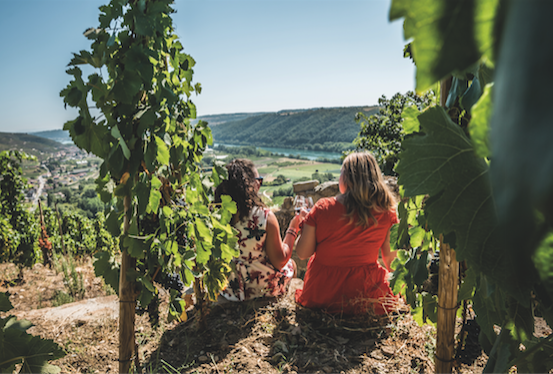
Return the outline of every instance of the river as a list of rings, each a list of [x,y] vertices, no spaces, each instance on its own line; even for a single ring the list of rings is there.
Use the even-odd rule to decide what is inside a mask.
[[[282,154],[286,156],[295,156],[299,155],[303,158],[306,158],[310,160],[314,160],[322,158],[331,159],[339,159],[343,155],[340,153],[327,152],[317,151],[311,151],[298,149],[282,148],[267,147],[261,146],[256,146],[256,148],[262,149],[273,153]],[[238,147],[242,145],[238,145],[219,143],[214,143],[214,147],[220,145],[228,147]]]

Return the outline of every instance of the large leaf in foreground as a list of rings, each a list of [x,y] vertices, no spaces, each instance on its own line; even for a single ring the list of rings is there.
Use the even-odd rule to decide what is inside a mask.
[[[458,260],[466,260],[479,271],[487,275],[520,301],[524,306],[529,304],[529,296],[526,290],[534,283],[534,278],[522,274],[533,274],[527,269],[534,268],[528,257],[513,249],[507,251],[500,243],[500,239],[496,233],[497,219],[489,177],[488,166],[484,160],[476,157],[472,144],[461,128],[452,121],[441,107],[433,107],[418,116],[422,133],[406,137],[402,145],[404,150],[400,155],[400,162],[396,169],[399,175],[399,183],[405,187],[405,196],[430,195],[425,210],[430,227],[435,234],[444,234],[450,239],[454,233],[455,239],[452,243],[456,251]]]
[[[550,143],[553,136],[553,126],[551,120],[551,109],[553,78],[553,50],[551,46],[553,30],[550,26],[550,17],[553,12],[553,1],[534,1],[530,7],[525,1],[514,1],[505,27],[505,40],[500,55],[501,63],[497,67],[494,100],[494,112],[491,125],[493,160],[491,167],[492,181],[500,219],[501,234],[505,237],[509,252],[520,251],[530,258],[539,244],[534,209],[538,209],[545,213],[551,222],[553,210],[553,148]]]
[[[495,15],[500,4],[500,0],[466,0],[446,1],[424,0],[393,0],[390,12],[391,21],[405,16],[404,27],[404,36],[406,40],[413,39],[411,50],[417,67],[416,78],[418,91],[424,91],[436,82],[454,72],[460,72],[465,70],[475,63],[485,54],[492,60],[492,52],[496,43],[494,35],[494,30],[496,19]]]

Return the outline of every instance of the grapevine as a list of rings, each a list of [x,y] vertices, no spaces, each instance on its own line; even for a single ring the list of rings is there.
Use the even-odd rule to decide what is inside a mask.
[[[39,252],[35,247],[35,242],[39,235],[38,226],[32,214],[23,208],[23,190],[27,185],[27,181],[22,175],[22,170],[20,165],[23,160],[35,160],[34,156],[29,156],[22,152],[16,151],[1,151],[0,156],[0,223],[3,227],[2,240],[0,250],[0,261],[5,262],[11,262],[17,264],[20,269],[20,277],[22,277],[22,272],[23,267],[30,267],[35,264],[39,257]]]
[[[213,205],[213,189],[225,175],[224,168],[216,164],[211,175],[204,175],[199,167],[204,150],[212,141],[211,131],[204,121],[193,124],[197,109],[190,98],[193,92],[200,93],[201,85],[192,83],[194,59],[185,52],[173,29],[171,15],[174,11],[169,0],[112,0],[108,5],[100,7],[99,26],[87,29],[84,35],[92,42],[90,51],[75,53],[66,72],[73,77],[67,87],[60,93],[66,105],[78,108],[79,117],[64,124],[76,145],[102,159],[96,190],[106,204],[116,199],[107,212],[106,227],[119,240],[122,259],[120,267],[114,263],[112,255],[98,253],[95,269],[113,283],[119,270],[120,322],[120,372],[129,371],[133,347],[135,298],[143,308],[158,297],[159,289],[152,278],[158,269],[164,274],[179,273],[185,286],[194,283],[202,320],[205,315],[206,295],[215,296],[225,282],[209,282],[207,291],[202,280],[206,275],[215,278],[226,274],[226,264],[237,254],[235,233],[230,225],[230,218],[236,211],[236,205],[229,199],[217,206]],[[171,290],[168,319],[180,319],[186,307],[178,292]],[[85,79],[81,64],[97,70]],[[93,114],[88,102],[93,102],[99,114]]]
[[[552,59],[552,54],[542,41],[551,37],[551,31],[543,27],[553,7],[550,2],[540,2],[529,8],[522,2],[502,2],[498,0],[467,2],[441,2],[431,0],[407,6],[405,1],[393,0],[389,19],[404,18],[404,37],[410,40],[409,53],[417,67],[417,91],[425,91],[440,81],[445,88],[452,83],[446,97],[441,98],[442,106],[431,107],[422,112],[414,109],[404,114],[404,122],[417,125],[404,139],[396,170],[407,201],[428,195],[421,209],[424,220],[409,220],[409,228],[398,229],[396,245],[410,255],[397,256],[395,275],[396,284],[404,283],[403,291],[421,310],[430,310],[432,302],[417,288],[422,277],[417,279],[405,269],[422,270],[428,259],[423,256],[424,249],[416,251],[402,245],[410,238],[423,231],[439,235],[454,249],[458,260],[466,263],[467,269],[458,290],[458,301],[469,300],[476,315],[475,322],[468,321],[458,341],[461,361],[476,352],[464,352],[467,342],[472,341],[479,325],[479,344],[490,357],[484,372],[506,372],[516,365],[519,372],[549,372],[553,367],[551,337],[539,338],[534,337],[534,314],[539,311],[549,325],[553,324],[552,306],[553,278],[550,263],[553,251],[550,219],[553,183],[549,177],[530,183],[533,177],[551,174],[550,157],[545,141],[551,136],[551,126],[544,126],[550,116],[544,104],[552,99],[546,88],[553,79],[549,67],[541,64]],[[400,204],[400,217],[406,203]]]

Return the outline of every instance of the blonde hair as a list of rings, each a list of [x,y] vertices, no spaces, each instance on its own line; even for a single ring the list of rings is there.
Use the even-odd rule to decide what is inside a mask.
[[[380,169],[376,160],[372,154],[363,152],[349,154],[344,161],[341,170],[341,175],[342,181],[346,188],[344,195],[344,203],[346,210],[346,217],[349,217],[349,223],[353,223],[355,214],[359,217],[355,226],[362,226],[366,227],[370,226],[370,220],[373,220],[375,227],[378,223],[377,219],[373,216],[372,211],[379,212],[384,212],[392,209],[396,206],[396,201],[394,196],[385,183]]]

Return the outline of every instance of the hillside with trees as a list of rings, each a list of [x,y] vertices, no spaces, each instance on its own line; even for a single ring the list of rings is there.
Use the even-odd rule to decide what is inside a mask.
[[[242,120],[229,122],[213,127],[212,130],[215,142],[234,144],[253,144],[257,146],[280,147],[312,150],[317,151],[328,151],[339,152],[352,147],[352,142],[356,137],[359,131],[359,124],[355,122],[355,117],[358,112],[362,112],[369,116],[377,111],[379,107],[343,107],[339,108],[323,108],[306,110],[282,111],[249,117]]]
[[[52,140],[47,139],[46,138],[24,133],[8,133],[0,132],[0,151],[11,150],[19,150],[37,157],[38,159],[42,159],[48,156],[52,153],[56,152],[64,148],[62,144]]]

